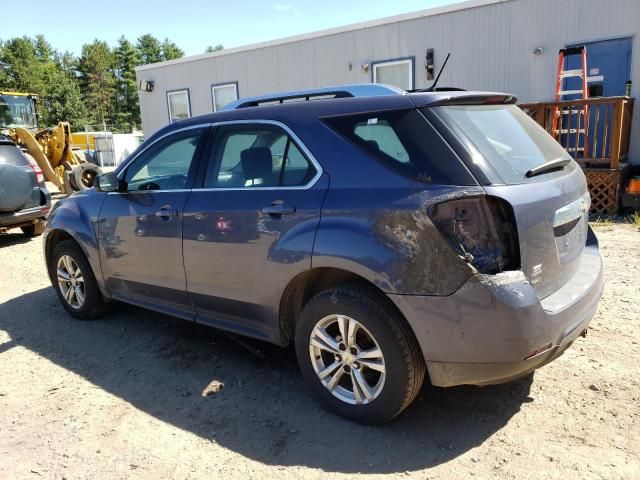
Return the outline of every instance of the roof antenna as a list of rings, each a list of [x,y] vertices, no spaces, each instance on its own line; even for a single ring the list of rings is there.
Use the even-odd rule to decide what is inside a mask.
[[[436,86],[443,71],[451,55],[450,51],[446,57],[441,68],[440,69],[438,74],[433,83],[430,87],[420,90],[418,91],[423,92],[431,92],[435,91]]]

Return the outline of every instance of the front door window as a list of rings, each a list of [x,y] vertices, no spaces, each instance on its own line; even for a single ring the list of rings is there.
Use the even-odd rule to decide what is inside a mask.
[[[154,145],[135,159],[127,169],[125,179],[128,191],[151,190],[174,190],[186,188],[189,176],[194,163],[196,149],[203,130],[199,128],[179,132],[170,136]]]

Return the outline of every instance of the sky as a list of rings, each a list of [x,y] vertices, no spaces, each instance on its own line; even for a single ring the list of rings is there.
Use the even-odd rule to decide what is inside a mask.
[[[368,0],[364,1],[332,0],[297,1],[217,0],[120,0],[84,1],[68,0],[56,5],[50,0],[29,0],[27,12],[23,2],[12,0],[0,0],[0,39],[4,40],[17,36],[43,34],[56,50],[79,54],[83,45],[96,39],[105,40],[114,47],[121,34],[133,41],[143,33],[150,33],[162,40],[167,36],[189,55],[202,54],[208,45],[224,44],[225,49],[404,13],[460,2],[457,0]],[[12,18],[17,21],[5,21]]]

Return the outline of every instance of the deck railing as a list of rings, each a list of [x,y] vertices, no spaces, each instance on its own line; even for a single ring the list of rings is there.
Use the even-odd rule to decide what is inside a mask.
[[[606,167],[617,170],[619,164],[626,161],[628,157],[631,123],[634,99],[629,97],[600,97],[596,98],[571,100],[567,101],[520,104],[520,108],[529,115],[544,128],[570,153],[573,158],[585,167]],[[559,118],[556,122],[556,132],[554,133],[554,117]],[[586,116],[576,113],[586,110]],[[586,142],[584,135],[579,132],[586,132]],[[557,125],[564,120],[564,125]],[[585,117],[587,120],[585,128]]]

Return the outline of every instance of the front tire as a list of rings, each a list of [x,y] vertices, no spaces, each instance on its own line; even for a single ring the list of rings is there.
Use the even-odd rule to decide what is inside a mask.
[[[105,313],[108,308],[108,304],[103,298],[92,270],[81,248],[73,240],[66,240],[57,244],[54,248],[48,265],[50,278],[61,303],[68,313],[77,318],[83,320],[93,319]]]
[[[418,394],[425,376],[425,365],[418,343],[406,322],[385,299],[375,292],[359,286],[351,285],[337,287],[323,292],[312,298],[304,307],[296,331],[296,350],[299,366],[314,395],[335,412],[358,423],[369,424],[380,424],[391,420],[409,406]]]

